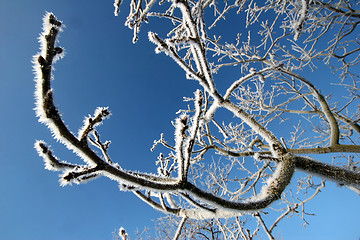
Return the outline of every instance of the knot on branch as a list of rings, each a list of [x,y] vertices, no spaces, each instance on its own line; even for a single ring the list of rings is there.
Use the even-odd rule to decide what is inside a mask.
[[[271,146],[271,150],[274,156],[277,157],[285,155],[287,152],[287,150],[279,143],[275,143],[277,144],[272,144]]]

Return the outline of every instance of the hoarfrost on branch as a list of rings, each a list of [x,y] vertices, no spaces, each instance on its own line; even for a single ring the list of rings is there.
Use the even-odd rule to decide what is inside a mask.
[[[175,145],[171,147],[162,134],[160,140],[154,141],[154,148],[160,145],[169,150],[168,156],[161,154],[156,161],[158,172],[153,174],[125,170],[108,155],[109,141],[103,142],[96,128],[111,115],[107,107],[97,108],[93,116],[87,117],[77,135],[73,134],[66,126],[55,104],[51,84],[53,63],[63,56],[64,50],[58,44],[57,38],[64,24],[51,13],[47,13],[43,20],[43,32],[40,36],[40,52],[34,58],[36,111],[39,121],[47,125],[54,137],[84,160],[83,165],[69,163],[58,159],[44,141],[36,141],[35,148],[44,160],[46,169],[61,172],[61,185],[82,183],[100,176],[104,176],[118,182],[121,190],[130,191],[153,208],[179,217],[180,227],[174,231],[179,238],[191,219],[203,220],[217,226],[220,232],[229,238],[236,233],[244,239],[251,239],[261,229],[271,240],[277,223],[286,216],[297,214],[306,222],[304,204],[316,196],[325,185],[325,181],[316,184],[311,176],[318,176],[360,193],[359,151],[360,118],[358,78],[355,71],[360,55],[359,23],[360,17],[359,4],[344,0],[336,1],[297,0],[287,1],[232,1],[216,2],[212,0],[195,1],[179,0],[160,1],[134,0],[130,2],[130,11],[125,24],[134,31],[133,42],[138,41],[141,25],[153,16],[174,24],[166,36],[160,36],[154,32],[148,32],[148,38],[155,46],[155,53],[164,53],[178,64],[184,71],[187,78],[197,81],[200,89],[194,91],[194,97],[185,99],[193,102],[193,107],[182,111],[175,123]],[[328,84],[326,79],[306,79],[302,72],[316,70],[318,65],[324,63],[335,71],[339,79],[336,83],[346,96],[339,102],[332,101],[331,95],[326,95],[316,86]],[[220,29],[217,35],[212,35],[217,29],[217,25],[228,17],[237,19],[237,23],[248,30],[237,34],[236,39],[222,39],[220,35],[225,32]],[[282,203],[281,214],[272,225],[266,224],[262,218],[265,209],[278,200]],[[217,78],[217,72],[238,68],[237,74],[222,95],[216,86],[228,82]],[[308,177],[298,178],[297,194],[313,193],[304,200],[293,197],[294,191],[287,188],[296,171],[310,173]],[[245,222],[239,217],[245,214],[251,214],[259,225],[252,233],[244,229]],[[222,119],[222,115],[217,113],[217,109],[225,109],[237,119]],[[115,0],[115,15],[119,14],[121,1]],[[289,123],[293,126],[285,133],[279,129]],[[329,160],[325,162],[314,159],[321,154]],[[220,161],[210,160],[214,153],[219,155]],[[95,149],[99,149],[103,155],[96,154]],[[215,220],[220,218],[233,220],[225,221]]]

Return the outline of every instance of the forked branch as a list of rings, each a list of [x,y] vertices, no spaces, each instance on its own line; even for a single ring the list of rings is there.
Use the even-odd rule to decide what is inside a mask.
[[[198,208],[192,209],[182,209],[174,211],[170,211],[184,217],[201,218],[226,217],[241,214],[245,211],[254,211],[265,208],[274,201],[280,198],[281,194],[291,179],[294,169],[293,158],[290,154],[282,155],[273,177],[269,181],[268,185],[264,186],[260,194],[254,198],[244,202],[231,201],[202,190],[189,182],[187,174],[191,161],[191,157],[200,125],[203,124],[202,117],[202,94],[198,90],[196,94],[196,114],[191,119],[191,126],[188,125],[188,116],[183,116],[178,120],[177,133],[177,145],[176,149],[179,172],[177,177],[173,177],[131,172],[123,170],[118,164],[114,164],[108,157],[106,144],[102,144],[95,129],[110,113],[107,108],[98,108],[94,116],[86,119],[78,137],[69,131],[55,105],[51,87],[51,70],[54,59],[60,48],[55,46],[57,36],[61,29],[62,23],[56,19],[53,14],[49,13],[44,18],[44,31],[42,35],[42,52],[36,56],[35,66],[36,76],[36,111],[41,122],[46,124],[57,139],[69,149],[73,151],[84,160],[85,165],[76,165],[62,162],[55,158],[44,142],[40,141],[36,142],[36,148],[45,161],[47,166],[53,170],[63,171],[62,185],[73,183],[81,183],[98,176],[106,176],[116,181],[127,189],[131,191],[154,207],[158,207],[154,200],[139,194],[139,190],[145,190],[151,192],[170,193],[180,196],[188,196],[198,201],[208,204],[213,209],[210,211]],[[105,160],[94,152],[88,145],[88,140],[106,153]],[[96,140],[91,140],[90,133],[95,133]],[[160,206],[164,209],[164,203],[162,199]],[[171,209],[165,206],[165,210]]]
[[[57,46],[57,34],[62,31],[62,24],[51,12],[44,16],[43,31],[40,37],[41,51],[34,59],[34,67],[36,74],[36,111],[39,121],[47,125],[54,137],[84,160],[84,165],[73,164],[62,161],[55,157],[44,141],[38,141],[35,145],[39,155],[43,157],[47,169],[62,172],[61,184],[82,183],[99,176],[105,176],[117,182],[123,191],[132,191],[135,195],[155,209],[186,218],[204,219],[213,218],[226,218],[256,212],[267,207],[279,199],[291,180],[296,169],[314,174],[348,186],[356,187],[360,186],[360,173],[320,162],[313,159],[295,154],[342,152],[360,153],[359,145],[340,145],[341,127],[340,121],[351,122],[347,117],[343,117],[331,108],[326,99],[311,82],[293,72],[285,61],[275,61],[276,56],[270,54],[274,48],[282,48],[276,45],[287,33],[273,41],[263,58],[256,48],[251,48],[249,43],[244,43],[245,48],[239,49],[234,45],[220,46],[216,40],[209,40],[206,34],[206,28],[202,14],[205,8],[209,6],[211,1],[194,3],[184,0],[174,0],[165,14],[158,14],[149,12],[156,0],[142,2],[141,0],[131,2],[131,11],[126,24],[134,30],[134,41],[136,41],[141,23],[148,20],[148,16],[168,17],[177,25],[170,31],[168,39],[162,39],[156,34],[149,31],[148,37],[156,46],[156,53],[163,52],[173,59],[185,72],[189,78],[196,80],[205,92],[197,90],[193,101],[195,106],[177,119],[175,126],[175,146],[171,146],[162,138],[154,144],[161,143],[172,151],[167,158],[160,156],[158,161],[160,170],[156,175],[125,170],[108,155],[109,142],[102,142],[96,129],[110,114],[109,108],[97,108],[94,115],[86,118],[76,137],[67,127],[55,104],[51,84],[53,63],[63,55],[63,49]],[[260,168],[245,181],[247,188],[246,193],[254,189],[254,196],[240,200],[201,189],[191,178],[191,170],[194,163],[201,160],[210,148],[229,157],[241,158],[251,156],[260,162],[266,161],[265,166]],[[291,112],[286,106],[299,99],[304,99],[309,106],[317,106],[306,97],[312,94],[322,109],[310,110],[304,109],[292,111],[303,114],[307,113],[322,114],[329,127],[330,147],[288,148],[284,141],[269,130],[268,125],[272,120],[266,120],[273,112],[280,111],[273,119],[277,119],[282,113]],[[275,74],[288,76],[301,82],[300,87],[290,83],[291,91],[282,86],[278,87],[287,94],[294,92],[300,96],[284,102],[280,107],[264,107],[263,100],[250,100],[251,92],[244,95],[250,99],[249,104],[257,105],[254,111],[250,106],[245,107],[231,99],[245,82],[259,77],[261,84],[255,85],[260,89],[266,78]],[[222,95],[216,87],[215,82],[214,69],[209,61],[207,53],[208,49],[221,55],[220,60],[226,56],[235,61],[227,65],[235,65],[241,63],[247,68],[249,63],[261,62],[264,66],[262,70],[250,69],[249,73],[232,83]],[[217,129],[222,131],[225,139],[230,136],[214,118],[216,111],[221,108],[236,116],[245,130],[237,135],[237,143],[243,141],[246,148],[240,146],[239,151],[234,151],[226,140],[222,141],[210,132],[209,124],[215,123]],[[310,10],[308,1],[302,1],[302,11],[295,29],[295,40],[300,38]],[[219,22],[225,13],[236,6],[232,5],[224,10],[215,22]],[[256,184],[262,182],[258,179],[267,180],[258,192]],[[312,91],[305,94],[301,93],[304,84]],[[119,12],[120,1],[115,1],[115,14]],[[175,8],[180,9],[181,17],[174,16]],[[254,139],[267,148],[263,148],[252,143]],[[98,155],[94,148],[101,149],[102,156]],[[185,49],[187,53],[183,57],[179,52]],[[241,139],[244,135],[249,137],[250,141]],[[269,162],[274,162],[276,166],[270,166]],[[214,49],[210,49],[209,45],[215,45]],[[262,116],[262,111],[269,113]],[[183,199],[188,204],[181,204]],[[251,186],[249,180],[254,180]],[[226,187],[222,186],[226,193]]]

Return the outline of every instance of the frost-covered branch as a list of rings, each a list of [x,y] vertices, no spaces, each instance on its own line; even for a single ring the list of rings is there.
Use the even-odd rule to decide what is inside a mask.
[[[124,179],[124,184],[129,185],[145,185],[149,184],[162,185],[162,183],[149,180],[153,177],[144,175],[140,178],[134,176],[124,171],[119,167],[102,160],[88,145],[84,140],[88,135],[103,119],[109,115],[107,108],[98,108],[94,118],[89,118],[85,121],[85,125],[80,132],[79,138],[75,137],[68,129],[63,121],[61,116],[54,103],[52,91],[50,83],[52,78],[51,72],[53,63],[56,59],[57,55],[62,53],[61,48],[55,46],[57,36],[61,29],[62,23],[56,19],[52,13],[47,13],[44,18],[43,32],[40,37],[41,47],[41,53],[34,58],[34,67],[36,75],[36,89],[35,93],[36,99],[36,112],[40,122],[46,124],[53,134],[55,138],[82,158],[90,169],[94,169],[93,171],[101,172],[106,169],[107,174],[111,177],[119,175]],[[44,158],[47,163],[49,158],[53,164],[56,165],[67,171],[70,165],[62,164],[56,164],[55,158],[53,158],[51,152],[44,150],[46,145],[43,141],[39,141],[35,144],[38,151]],[[64,177],[64,181],[70,182],[75,178],[69,177],[72,173],[67,173]],[[172,185],[177,181],[168,179],[163,182],[167,182],[163,187],[167,185]],[[75,175],[80,175],[77,171]]]
[[[335,182],[358,193],[360,188],[359,156],[360,110],[358,104],[360,88],[356,68],[360,58],[359,16],[360,12],[359,5],[346,0],[332,1],[293,0],[289,1],[193,1],[181,0],[159,1],[159,7],[156,0],[133,0],[130,4],[130,12],[124,24],[134,31],[133,43],[137,41],[142,23],[150,23],[149,40],[156,45],[155,52],[166,54],[184,70],[186,78],[198,81],[200,89],[184,100],[194,103],[179,111],[180,115],[175,121],[175,142],[165,140],[164,134],[155,142],[151,150],[163,146],[169,154],[161,153],[155,161],[158,172],[153,174],[125,170],[108,155],[110,141],[102,142],[97,128],[111,114],[108,108],[97,108],[93,116],[87,117],[77,135],[73,134],[66,125],[55,103],[51,84],[53,63],[63,56],[63,49],[57,46],[57,36],[62,30],[62,22],[49,12],[44,18],[43,31],[40,37],[41,52],[34,57],[34,68],[36,76],[36,113],[40,121],[49,128],[54,137],[83,160],[85,164],[74,164],[59,160],[43,141],[37,141],[35,147],[45,162],[45,168],[61,172],[61,184],[82,183],[99,176],[105,176],[117,182],[123,191],[130,191],[154,209],[179,217],[174,239],[186,236],[190,224],[198,218],[212,228],[208,231],[214,234],[214,226],[226,239],[251,239],[262,232],[272,240],[274,227],[286,216],[298,215],[306,224],[304,205],[319,193],[325,185],[313,183],[312,175]],[[336,92],[326,85],[330,80],[317,73],[318,65],[324,64],[337,72]],[[280,214],[273,224],[267,222],[265,216],[274,201],[278,201]],[[288,185],[293,179],[295,170],[311,174],[303,179],[298,179],[297,196],[293,196],[294,192]],[[219,29],[220,22],[232,19],[247,31],[238,32],[236,28]],[[256,225],[252,231],[246,228],[247,221],[243,217],[244,213],[254,217]],[[150,19],[155,17],[171,23],[158,28],[151,25]],[[115,15],[119,14],[121,1],[114,1]],[[305,195],[312,190],[314,195],[301,201],[298,195]],[[323,161],[315,160],[317,154],[324,154]],[[334,155],[339,162],[331,163]]]
[[[46,49],[37,57],[38,61],[34,67],[39,69],[37,77],[37,112],[41,121],[46,123],[57,139],[61,141],[67,148],[72,150],[85,160],[86,164],[83,168],[75,167],[69,170],[72,165],[61,163],[53,157],[42,142],[37,143],[38,152],[56,167],[55,169],[63,171],[62,180],[62,185],[69,183],[80,183],[98,176],[103,175],[115,180],[121,185],[126,186],[126,189],[135,191],[131,189],[153,191],[178,192],[202,201],[209,203],[215,207],[213,214],[206,214],[206,218],[228,216],[233,210],[237,212],[258,210],[264,208],[279,198],[282,192],[290,181],[294,168],[291,157],[284,157],[280,159],[273,179],[269,180],[269,187],[265,186],[258,197],[248,202],[239,203],[227,200],[200,189],[187,180],[187,173],[190,166],[190,158],[200,124],[202,113],[202,96],[199,90],[195,95],[196,112],[189,129],[187,116],[183,116],[177,120],[176,135],[176,147],[179,179],[126,171],[109,159],[105,145],[101,143],[100,139],[95,131],[96,140],[89,140],[96,145],[105,153],[106,160],[102,159],[90,148],[85,140],[89,138],[89,133],[94,131],[96,126],[106,117],[110,114],[107,108],[98,108],[94,117],[90,117],[85,120],[84,126],[79,132],[79,137],[75,137],[68,129],[64,123],[54,103],[50,83],[53,58],[56,52],[55,41],[61,23],[50,13],[44,17],[44,32],[41,37],[45,37]],[[180,215],[204,218],[202,214],[194,214],[186,210],[180,211]],[[150,197],[146,199],[150,205],[157,206]],[[189,130],[189,137],[185,132]]]

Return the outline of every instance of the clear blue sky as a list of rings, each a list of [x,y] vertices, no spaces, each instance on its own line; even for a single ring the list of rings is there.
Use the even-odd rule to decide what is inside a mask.
[[[37,39],[41,31],[42,17],[46,11],[51,11],[65,23],[66,27],[60,38],[60,45],[66,49],[66,57],[56,63],[54,77],[55,99],[69,128],[75,133],[81,125],[85,115],[92,114],[97,106],[109,106],[113,114],[99,129],[102,138],[111,140],[110,154],[113,160],[118,162],[127,169],[155,172],[154,162],[158,154],[149,151],[154,139],[158,139],[162,131],[170,140],[173,135],[173,128],[170,122],[175,118],[177,110],[186,105],[182,101],[182,96],[191,96],[198,86],[196,82],[187,80],[179,67],[164,55],[155,55],[153,44],[148,42],[146,33],[149,26],[143,26],[139,42],[135,45],[131,44],[132,32],[123,25],[128,12],[127,1],[123,3],[119,18],[113,16],[112,0],[104,1],[66,0],[60,1],[48,0],[20,1],[2,0],[0,4],[0,103],[2,111],[0,119],[1,132],[0,139],[0,239],[9,240],[87,239],[85,240],[111,239],[113,230],[121,226],[125,227],[131,236],[137,227],[141,231],[146,226],[152,228],[153,224],[151,220],[162,215],[144,204],[130,193],[120,192],[116,183],[105,178],[101,178],[84,185],[76,185],[65,187],[59,186],[57,173],[45,171],[42,159],[38,156],[33,147],[35,139],[42,139],[49,143],[58,157],[69,162],[78,161],[77,157],[53,140],[47,128],[38,123],[33,110],[34,106],[33,95],[34,85],[31,61],[33,55],[38,52],[39,45]],[[329,183],[329,187],[308,206],[309,211],[315,211],[317,216],[308,218],[310,225],[305,229],[298,223],[294,226],[292,221],[285,221],[279,226],[285,239],[360,239],[360,198],[353,192],[335,187]]]

